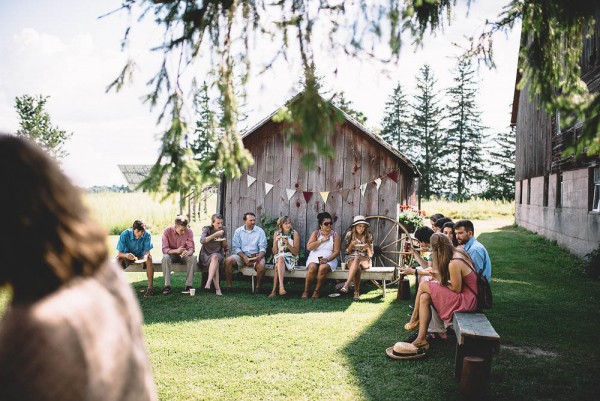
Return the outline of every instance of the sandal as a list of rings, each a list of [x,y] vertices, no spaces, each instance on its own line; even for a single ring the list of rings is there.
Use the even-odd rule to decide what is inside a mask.
[[[147,288],[147,289],[144,295],[144,298],[148,298],[154,295],[154,292],[152,288]]]
[[[307,299],[308,297],[308,292],[306,291],[304,291],[301,297],[301,299]]]
[[[416,322],[412,322],[414,323],[409,322],[404,325],[404,329],[407,331],[411,331],[414,330],[419,327],[419,320],[414,321]]]
[[[347,288],[344,286],[340,288],[339,293],[343,294],[347,294],[348,292],[348,288]]]
[[[359,292],[354,292],[354,295],[353,300],[357,301],[360,300],[360,296]]]
[[[316,289],[313,293],[312,297],[310,298],[313,299],[318,299],[320,295],[319,296],[319,291],[317,290]]]
[[[279,293],[280,296],[284,296],[287,295],[287,291],[283,290],[280,290]]]
[[[428,350],[430,346],[428,341],[426,340],[422,340],[424,341],[418,342],[420,343],[412,344],[419,349],[421,349]]]
[[[169,295],[171,292],[171,287],[169,286],[167,286],[163,289],[162,294],[165,295]]]
[[[272,291],[268,296],[268,298],[275,298],[277,294],[276,291]]]

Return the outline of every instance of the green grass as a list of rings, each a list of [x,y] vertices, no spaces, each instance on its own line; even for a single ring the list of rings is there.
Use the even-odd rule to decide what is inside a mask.
[[[385,356],[385,348],[408,336],[401,328],[408,318],[408,301],[397,302],[393,290],[382,300],[379,290],[364,283],[362,301],[354,302],[344,297],[304,301],[299,299],[303,283],[289,284],[289,297],[270,300],[264,295],[250,295],[248,280],[237,280],[235,292],[221,297],[202,291],[194,298],[177,293],[145,299],[140,299],[145,318],[145,335],[161,400],[205,399],[210,400],[262,399],[277,400],[439,400],[456,399],[459,387],[453,380],[455,340],[433,344],[426,359],[417,361],[392,361]],[[598,342],[600,282],[587,280],[581,275],[581,262],[555,245],[522,229],[507,227],[500,230],[484,232],[479,237],[489,250],[493,264],[494,307],[486,314],[501,337],[503,347],[493,360],[489,400],[570,400],[593,399],[600,389],[600,346]],[[129,274],[137,290],[146,286],[143,274]],[[174,287],[183,287],[183,273],[174,274]],[[162,287],[162,276],[158,274],[155,281],[157,289]],[[330,282],[323,293],[334,290]],[[541,356],[531,356],[533,352],[546,352]]]
[[[513,218],[515,209],[514,201],[498,201],[474,199],[464,202],[451,202],[442,200],[422,201],[422,209],[426,211],[428,217],[435,213],[440,213],[455,220],[459,219],[482,220],[497,218]]]

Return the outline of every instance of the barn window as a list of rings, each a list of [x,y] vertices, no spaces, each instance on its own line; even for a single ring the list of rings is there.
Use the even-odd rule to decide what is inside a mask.
[[[593,186],[592,188],[593,194],[592,211],[600,212],[600,167],[595,167],[593,170]]]
[[[544,179],[543,198],[543,206],[546,207],[548,206],[548,202],[549,194],[548,196],[549,188],[549,177],[548,175],[544,175]]]
[[[558,173],[557,175],[556,188],[556,208],[561,208],[563,205],[562,199],[563,189],[563,177],[562,173]]]

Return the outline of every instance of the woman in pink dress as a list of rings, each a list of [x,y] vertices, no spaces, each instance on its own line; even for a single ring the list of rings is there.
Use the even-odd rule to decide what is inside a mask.
[[[432,260],[435,280],[421,283],[416,296],[415,305],[411,319],[404,327],[408,331],[419,329],[417,338],[412,342],[415,348],[428,349],[430,345],[426,339],[427,330],[431,316],[430,305],[432,304],[443,321],[450,323],[454,312],[464,312],[475,311],[477,307],[476,293],[477,289],[477,278],[471,267],[472,263],[471,259],[465,251],[454,248],[449,238],[442,233],[435,233],[431,236]]]

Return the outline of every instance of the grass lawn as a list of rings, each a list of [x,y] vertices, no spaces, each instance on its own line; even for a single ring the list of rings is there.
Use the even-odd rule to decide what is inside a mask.
[[[447,400],[458,397],[458,385],[453,379],[455,340],[432,344],[427,358],[415,361],[393,361],[385,357],[385,348],[407,337],[401,326],[408,320],[409,301],[396,302],[393,290],[382,300],[380,291],[365,283],[360,303],[345,297],[301,301],[302,282],[290,283],[287,298],[268,299],[265,295],[250,295],[250,281],[239,279],[234,292],[221,297],[200,290],[193,298],[176,293],[144,299],[138,291],[145,318],[145,335],[161,400]],[[524,230],[506,226],[498,230],[489,229],[478,236],[492,256],[494,307],[486,314],[501,337],[501,351],[493,360],[489,400],[578,400],[595,399],[600,390],[600,348],[598,332],[600,328],[600,282],[588,280],[581,275],[581,262],[555,245]],[[143,273],[128,273],[137,291],[144,288],[146,283]],[[184,272],[173,275],[175,290],[183,286]],[[161,274],[156,274],[155,287],[160,290],[163,283]],[[334,288],[331,282],[324,291],[325,295]]]

